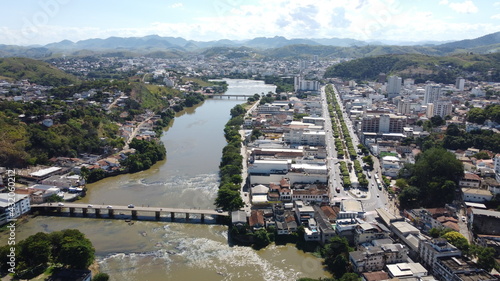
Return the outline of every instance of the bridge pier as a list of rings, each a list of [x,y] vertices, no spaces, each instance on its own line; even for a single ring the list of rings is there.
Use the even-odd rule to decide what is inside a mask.
[[[132,210],[131,213],[133,219],[137,219],[137,211],[136,210]]]
[[[62,207],[57,207],[57,212],[60,213],[62,212]]]
[[[110,218],[114,218],[114,210],[112,209],[108,209],[108,215]]]
[[[205,219],[205,214],[201,214],[201,223],[204,223]]]
[[[174,222],[175,220],[175,212],[171,212],[170,214],[171,218],[171,221]]]
[[[73,207],[71,207],[69,208],[70,216],[74,216],[75,214],[75,208]]]
[[[190,218],[189,213],[186,213],[186,222],[188,222]]]
[[[161,212],[157,211],[155,213],[155,218],[156,220],[160,220],[160,213]]]
[[[88,209],[86,208],[82,208],[82,213],[84,217],[87,217],[88,213]]]
[[[99,218],[101,217],[100,210],[101,209],[95,209],[95,215],[98,219]]]

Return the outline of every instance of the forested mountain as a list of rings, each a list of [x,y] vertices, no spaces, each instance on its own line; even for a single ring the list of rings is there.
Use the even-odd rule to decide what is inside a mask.
[[[0,77],[4,77],[11,78],[16,80],[27,79],[32,82],[42,85],[51,86],[58,86],[71,84],[77,81],[76,77],[61,70],[45,62],[27,58],[0,58]]]
[[[491,53],[500,51],[500,31],[474,39],[463,40],[439,45],[426,42],[412,42],[403,46],[392,43],[394,45],[378,42],[367,42],[346,38],[300,39],[302,38],[288,39],[282,36],[268,37],[259,37],[248,40],[231,40],[225,39],[213,41],[201,41],[189,40],[179,37],[163,37],[156,35],[152,35],[141,37],[110,37],[105,39],[95,38],[74,42],[67,40],[42,46],[22,46],[0,45],[0,57],[8,57],[17,56],[37,58],[45,58],[62,55],[77,56],[84,54],[113,54],[117,52],[125,52],[121,55],[140,56],[144,55],[154,57],[190,56],[206,52],[215,53],[220,50],[237,50],[241,48],[249,48],[255,53],[272,58],[294,58],[315,55],[322,57],[356,58],[388,54],[407,54],[450,55],[458,52],[463,53],[471,52],[478,53]]]
[[[340,77],[346,79],[375,80],[380,73],[384,73],[390,75],[398,75],[402,77],[413,77],[419,82],[424,82],[430,80],[440,83],[454,83],[455,79],[460,76],[472,79],[479,79],[486,81],[500,81],[500,69],[497,68],[500,63],[500,53],[493,54],[480,55],[472,54],[461,54],[450,56],[430,56],[418,54],[388,55],[368,57],[354,60],[331,66],[325,73],[325,78],[334,77]],[[474,78],[470,74],[475,71]]]

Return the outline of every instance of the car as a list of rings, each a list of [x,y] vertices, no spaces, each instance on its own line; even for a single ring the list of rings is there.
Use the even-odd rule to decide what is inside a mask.
[[[108,209],[112,209],[113,207],[109,205],[107,207]]]
[[[60,202],[59,201],[58,206],[64,206],[64,203]]]
[[[126,207],[130,208],[134,208],[135,206],[132,204],[130,204]]]
[[[464,216],[461,217],[463,223],[464,222],[466,221],[466,217]]]
[[[379,194],[378,194],[375,196],[379,197]]]
[[[219,213],[222,213],[223,211],[223,210],[219,208],[215,210]]]
[[[93,205],[92,204],[88,204],[87,208],[88,207],[89,208],[93,208]]]

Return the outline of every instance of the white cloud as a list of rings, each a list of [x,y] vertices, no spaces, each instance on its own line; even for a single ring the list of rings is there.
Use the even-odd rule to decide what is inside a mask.
[[[449,1],[447,0],[442,0],[438,3],[441,5],[448,5],[449,3]]]
[[[475,5],[471,0],[467,0],[467,1],[460,3],[449,3],[449,7],[455,11],[459,13],[469,14],[478,12],[478,8]]]
[[[500,20],[500,14],[498,14],[491,16],[491,19],[495,19]]]
[[[496,2],[494,3],[493,4],[494,7],[499,7],[500,6],[500,2]]]
[[[180,3],[175,3],[170,6],[172,8],[178,8],[183,7],[183,3],[182,3],[178,2]]]

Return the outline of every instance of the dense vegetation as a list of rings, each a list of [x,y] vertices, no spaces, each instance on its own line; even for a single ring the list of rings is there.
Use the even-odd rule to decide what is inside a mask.
[[[0,266],[2,271],[6,271],[10,268],[8,255],[14,246],[16,257],[16,266],[15,270],[17,278],[28,279],[38,275],[45,271],[49,264],[54,267],[67,267],[77,269],[85,269],[89,267],[94,260],[94,256],[95,250],[90,240],[86,238],[84,234],[74,228],[50,233],[49,234],[40,232],[27,238],[17,243],[16,245],[7,245],[0,247]]]
[[[149,141],[143,140],[133,139],[129,146],[137,151],[136,153],[128,155],[126,159],[121,162],[124,168],[131,172],[136,172],[148,169],[158,161],[165,159],[166,155],[166,150],[164,144],[160,141]]]
[[[444,83],[451,84],[455,82],[456,77],[463,76],[470,80],[495,81],[500,81],[500,70],[496,66],[500,64],[500,53],[492,53],[494,54],[479,55],[465,54],[443,57],[423,55],[419,54],[387,55],[368,57],[357,59],[331,66],[325,72],[324,77],[338,77],[346,79],[365,80],[376,80],[380,73],[384,73],[392,75],[398,75],[404,78],[409,77],[414,78],[416,83],[420,83],[429,80],[439,83]],[[472,72],[476,73],[472,77]]]
[[[58,101],[25,103],[2,101],[0,105],[0,129],[2,136],[0,140],[0,166],[21,167],[26,165],[45,164],[50,157],[58,156],[77,157],[79,153],[102,153],[106,148],[119,147],[123,144],[123,140],[118,135],[118,126],[110,121],[107,116],[95,107],[77,103],[71,109],[64,106],[64,104]],[[38,123],[48,114],[52,114],[57,110],[61,111],[53,118],[56,125],[46,127]],[[29,113],[31,118],[21,121],[18,116],[25,113]]]
[[[77,78],[70,74],[68,74],[45,62],[27,58],[0,58],[0,76],[11,78],[17,80],[28,79],[30,82],[47,86],[55,86],[68,85],[76,82]]]
[[[242,105],[236,105],[231,111],[231,119],[226,124],[224,131],[227,144],[223,149],[221,162],[219,167],[220,169],[220,184],[215,204],[219,208],[221,208],[226,211],[238,210],[244,206],[244,203],[240,194],[241,184],[243,180],[241,175],[243,158],[241,154],[241,146],[242,140],[239,131],[240,127],[243,123],[243,117],[246,112]]]
[[[400,180],[402,191],[399,196],[399,200],[402,208],[430,207],[441,206],[445,203],[449,203],[454,199],[455,191],[458,181],[463,175],[463,164],[450,152],[442,148],[435,147],[427,150],[417,156],[415,164],[406,164],[399,174],[407,180]]]
[[[495,122],[500,123],[500,105],[498,104],[490,104],[492,105],[487,105],[484,109],[475,107],[470,109],[467,116],[467,121],[479,124],[483,124],[486,120],[490,120]]]
[[[294,78],[292,77],[287,77],[269,76],[265,76],[264,78],[265,84],[272,84],[277,86],[276,91],[276,93],[289,92],[293,92],[294,90]]]

